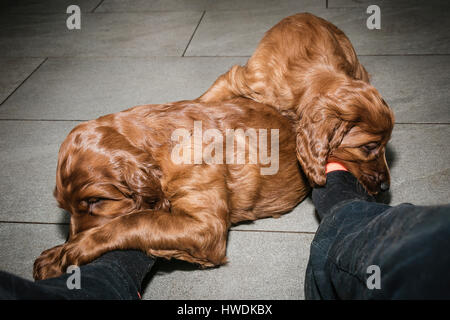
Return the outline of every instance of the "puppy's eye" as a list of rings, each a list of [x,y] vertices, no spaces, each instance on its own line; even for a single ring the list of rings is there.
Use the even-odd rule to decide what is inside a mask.
[[[103,199],[97,198],[89,198],[87,201],[88,204],[94,204],[99,202]]]
[[[84,209],[86,209],[93,205],[100,203],[103,199],[99,198],[87,198],[89,199],[85,199],[81,201],[80,202],[80,206]]]
[[[366,145],[364,145],[361,147],[364,151],[369,152],[373,151],[374,150],[378,147],[378,144],[376,143],[370,143]]]

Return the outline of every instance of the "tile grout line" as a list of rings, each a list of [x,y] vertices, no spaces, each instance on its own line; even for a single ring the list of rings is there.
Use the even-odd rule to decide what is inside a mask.
[[[10,118],[12,119],[2,118],[4,119],[0,119],[0,121],[26,121],[33,122],[31,121],[42,122],[83,122],[93,120],[91,119],[83,119],[85,120],[79,119],[20,119]]]
[[[0,224],[28,224],[45,225],[70,225],[70,223],[66,222],[68,223],[60,222],[62,223],[54,222],[42,222],[24,221],[0,221]]]
[[[106,60],[111,59],[140,59],[163,58],[227,58],[250,58],[252,55],[192,55],[188,56],[170,55],[160,55],[138,56],[128,56],[124,55],[106,56],[85,56],[81,55],[77,56],[50,56],[46,57],[38,56],[22,56],[18,57],[4,56],[0,55],[0,59],[9,59],[13,58],[24,59],[40,59],[44,58],[51,59],[102,59]],[[407,56],[416,57],[450,56],[450,53],[397,53],[395,54],[357,54],[358,57],[409,57]]]
[[[102,5],[105,0],[101,0],[94,8],[90,13],[95,13],[95,10]]]
[[[0,103],[0,108],[18,89],[38,70],[48,59],[47,57],[29,74],[9,95]]]
[[[250,55],[224,55],[220,56],[216,55],[216,56],[213,55],[209,56],[205,55],[205,56],[198,55],[192,56],[183,56],[183,58],[249,58],[252,56]]]
[[[196,32],[202,21],[202,20],[206,13],[206,10],[204,10],[201,17],[200,17],[199,21],[190,38],[187,45],[184,50],[181,56],[182,57],[184,57],[189,46],[194,37]]]

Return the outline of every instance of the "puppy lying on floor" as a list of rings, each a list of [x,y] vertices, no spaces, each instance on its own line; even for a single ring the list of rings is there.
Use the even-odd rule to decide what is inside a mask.
[[[139,249],[152,256],[185,260],[206,267],[219,265],[225,262],[228,229],[233,223],[280,215],[293,209],[310,191],[304,180],[295,155],[295,136],[292,130],[292,123],[271,107],[243,98],[237,98],[229,101],[209,104],[184,101],[169,104],[140,106],[83,123],[73,129],[61,146],[58,159],[55,194],[60,207],[71,213],[69,238],[66,243],[44,251],[34,264],[34,279],[43,279],[58,276],[70,265],[86,264],[106,252],[117,249]],[[248,138],[235,132],[235,138],[230,139],[227,129],[242,129]],[[182,137],[188,143],[178,144]],[[268,154],[275,165],[267,161]]]
[[[240,95],[274,107],[296,122],[296,130],[297,156],[312,186],[323,186],[326,180],[325,167],[328,161],[342,162],[369,192],[373,194],[389,189],[390,180],[389,171],[385,158],[385,149],[394,126],[394,117],[392,112],[375,88],[369,84],[369,75],[359,62],[352,45],[343,32],[327,21],[310,14],[304,13],[285,18],[267,32],[254,53],[245,66],[234,66],[226,73],[219,77],[210,89],[197,100],[201,102],[223,101]]]

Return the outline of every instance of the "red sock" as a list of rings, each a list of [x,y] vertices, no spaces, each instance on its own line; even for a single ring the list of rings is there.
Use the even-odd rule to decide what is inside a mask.
[[[328,162],[326,166],[326,174],[330,173],[328,172],[339,171],[348,171],[341,163],[335,162]]]

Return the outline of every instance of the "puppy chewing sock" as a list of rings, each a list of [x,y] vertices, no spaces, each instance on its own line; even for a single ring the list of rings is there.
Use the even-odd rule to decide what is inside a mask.
[[[326,166],[326,174],[327,174],[334,171],[348,171],[341,163],[335,162],[328,162]]]
[[[333,211],[332,209],[340,203],[351,200],[360,200],[372,202],[376,200],[367,193],[354,176],[340,163],[333,162],[327,164],[326,173],[327,171],[327,178],[326,185],[322,187],[317,187],[312,190],[312,200],[317,212],[321,219],[322,219]]]

